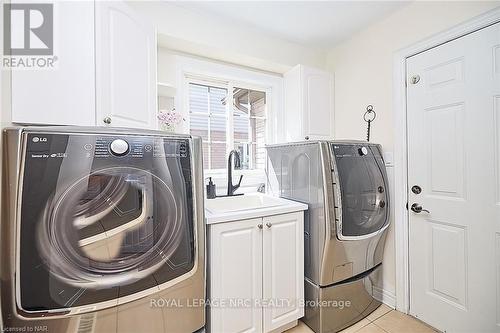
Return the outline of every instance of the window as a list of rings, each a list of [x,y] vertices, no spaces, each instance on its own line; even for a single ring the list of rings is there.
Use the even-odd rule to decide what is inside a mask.
[[[220,87],[191,83],[189,83],[189,107],[190,133],[197,136],[201,136],[203,140],[204,164],[204,169],[223,169],[227,167],[226,156],[230,150],[235,149],[239,152],[243,169],[261,169],[265,168],[266,118],[266,92],[237,87]]]
[[[203,141],[203,160],[205,169],[221,169],[225,168],[225,159],[227,147],[227,114],[224,102],[227,96],[227,89],[206,86],[194,84],[189,84],[189,91],[190,125],[190,132],[192,135],[201,136]]]
[[[266,118],[266,96],[264,92],[251,90],[242,88],[234,88],[233,93],[233,107],[234,149],[239,150],[243,169],[263,169],[265,165],[265,150]]]

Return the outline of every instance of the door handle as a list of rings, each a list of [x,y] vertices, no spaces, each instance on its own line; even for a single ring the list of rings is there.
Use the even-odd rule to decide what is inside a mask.
[[[427,212],[425,213],[430,213],[430,211],[426,209],[424,209],[421,205],[417,203],[413,203],[411,207],[411,210],[416,213]]]

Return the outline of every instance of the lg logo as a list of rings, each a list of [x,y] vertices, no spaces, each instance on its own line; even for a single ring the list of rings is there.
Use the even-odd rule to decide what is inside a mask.
[[[47,142],[47,138],[39,137],[33,137],[32,140],[34,143],[41,142]]]
[[[4,55],[53,55],[53,4],[39,3],[17,3],[13,4],[4,4]]]

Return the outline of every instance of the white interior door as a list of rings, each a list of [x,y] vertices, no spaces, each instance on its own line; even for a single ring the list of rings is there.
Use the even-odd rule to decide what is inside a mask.
[[[408,121],[409,205],[417,203],[430,212],[419,212],[409,211],[410,249],[410,313],[440,330],[448,332],[500,332],[500,182],[500,24],[496,24],[409,58],[407,62],[408,85],[407,92]],[[412,193],[411,189],[415,184],[422,188],[421,194]]]
[[[156,44],[156,32],[151,23],[143,18],[124,2],[120,1],[97,1],[96,6],[96,71],[97,125],[103,126],[108,125],[121,127],[144,128],[152,129],[156,128]]]

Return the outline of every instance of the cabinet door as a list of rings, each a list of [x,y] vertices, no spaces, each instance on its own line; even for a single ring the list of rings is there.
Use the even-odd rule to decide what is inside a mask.
[[[156,129],[156,32],[152,26],[128,5],[120,1],[97,1],[96,6],[96,66],[97,125],[108,125],[122,127],[143,128]]]
[[[57,58],[54,69],[26,69],[12,70],[11,102],[12,106],[12,122],[17,123],[55,125],[78,125],[89,126],[95,124],[95,87],[94,36],[94,3],[85,1],[70,2],[66,1],[55,1],[53,5],[54,33],[54,54]]]
[[[283,117],[285,124],[283,127],[284,135],[283,141],[299,141],[304,140],[304,136],[303,105],[302,99],[303,91],[301,79],[302,65],[297,65],[284,74],[283,78],[284,84],[284,112]]]
[[[333,139],[333,97],[333,79],[330,73],[319,70],[313,68],[303,67],[302,74],[303,96],[303,107],[304,135],[310,139]]]
[[[304,245],[303,212],[264,217],[264,223],[263,258],[263,297],[265,302],[273,302],[274,306],[264,307],[263,311],[264,325],[264,331],[268,332],[301,318],[304,314],[303,302],[304,296]]]
[[[220,301],[225,303],[212,306],[210,310],[210,324],[211,332],[222,332],[226,333],[241,332],[262,332],[262,309],[256,303],[262,298],[262,237],[263,229],[257,227],[262,224],[262,219],[250,219],[248,220],[210,225],[209,275],[210,285],[209,293],[211,301]]]

